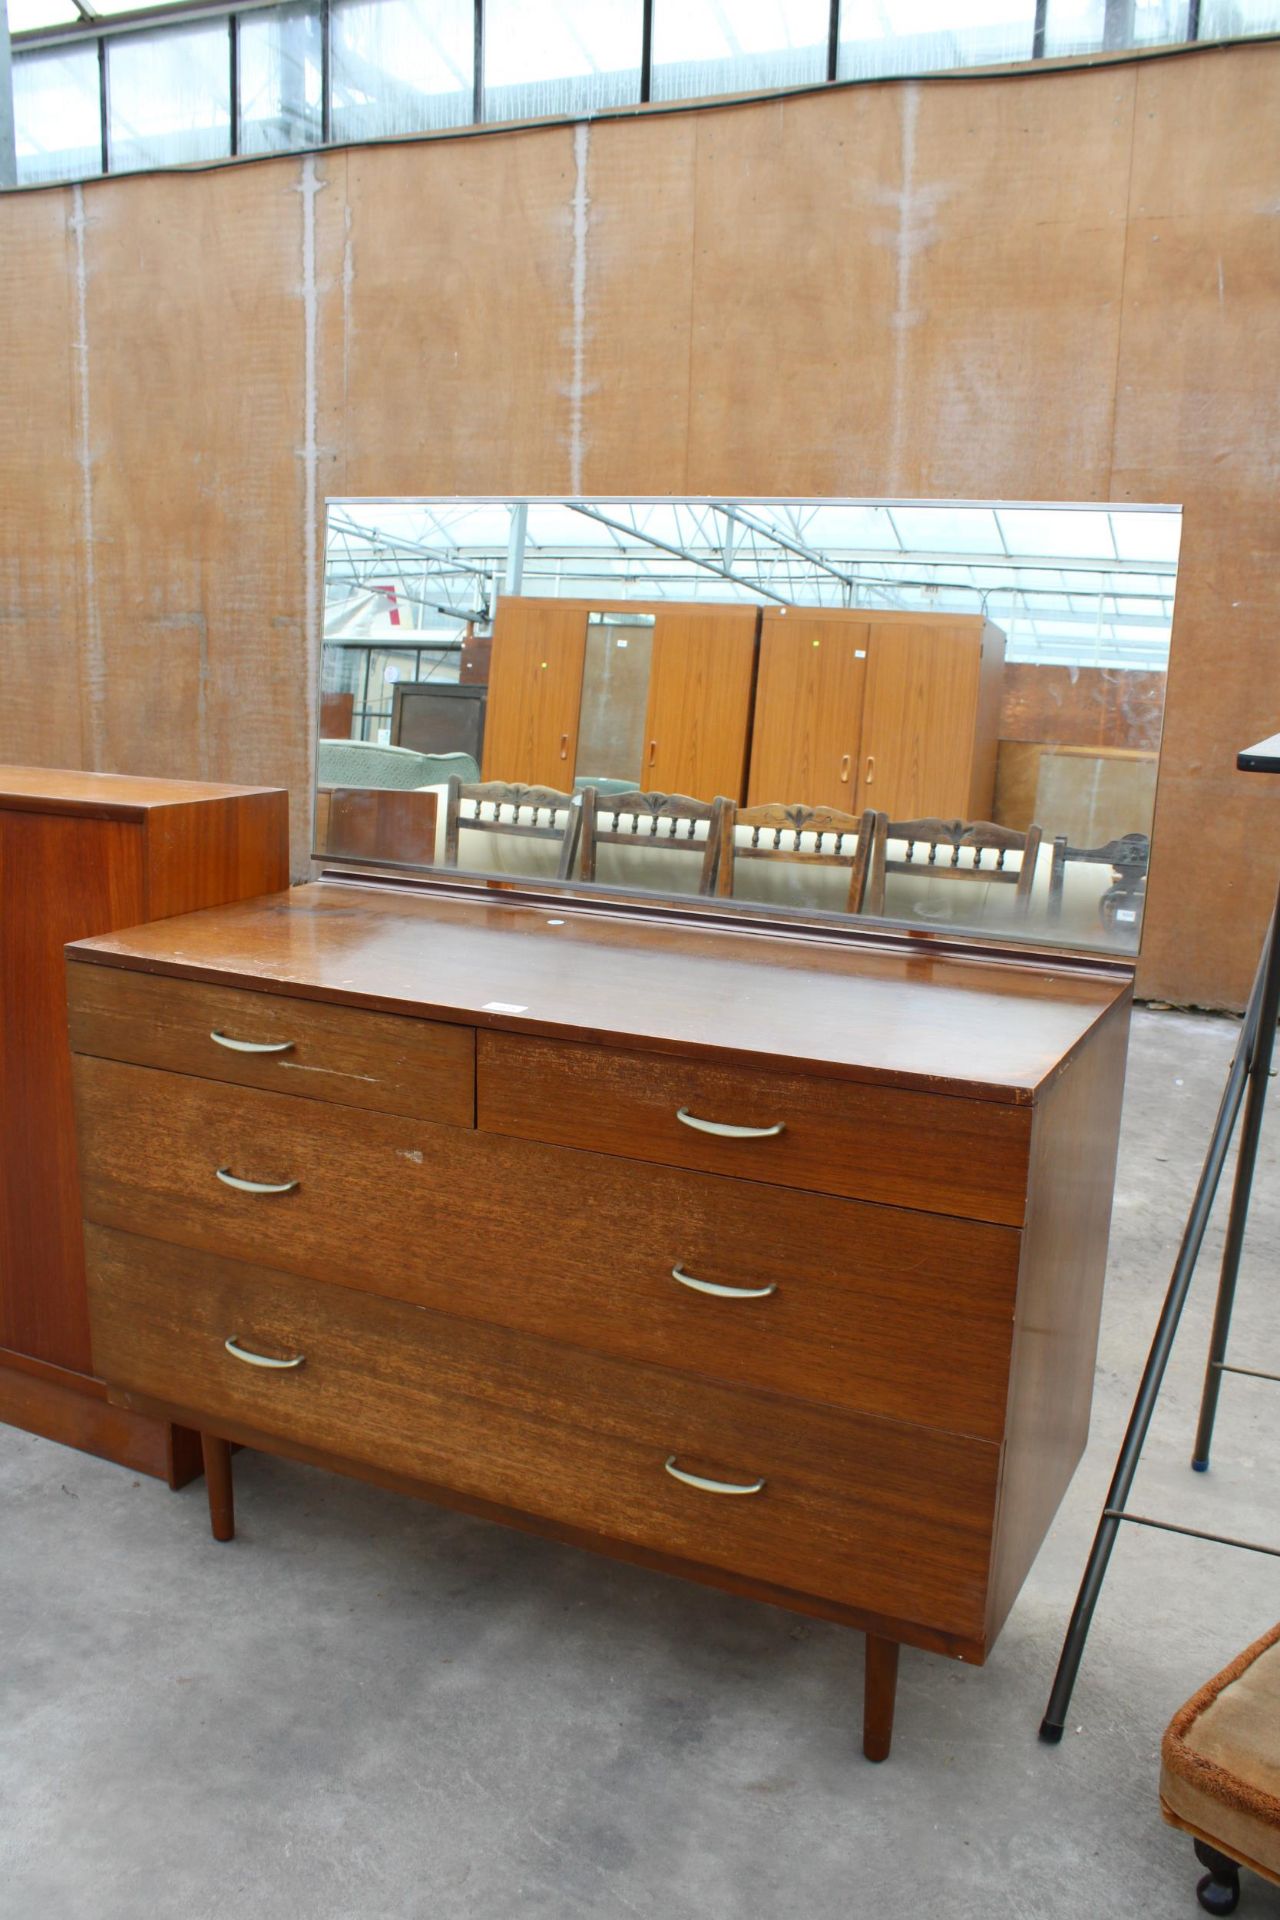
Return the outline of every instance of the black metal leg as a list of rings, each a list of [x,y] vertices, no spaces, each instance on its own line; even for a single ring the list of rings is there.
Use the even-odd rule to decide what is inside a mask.
[[[1280,1014],[1280,940],[1276,936],[1275,916],[1266,942],[1259,982],[1260,1004],[1249,1069],[1249,1081],[1221,1268],[1217,1301],[1192,1463],[1194,1471],[1207,1471],[1257,1157],[1274,1047],[1277,1019]]]
[[[1279,893],[1242,1027],[1160,1317],[1070,1621],[1039,1737],[1051,1745],[1060,1741],[1083,1652],[1123,1512],[1135,1476],[1214,1201],[1254,1055],[1268,962],[1280,949],[1275,933],[1280,917]]]
[[[1199,1862],[1208,1869],[1197,1885],[1197,1896],[1200,1906],[1207,1912],[1218,1915],[1228,1915],[1235,1911],[1239,1901],[1239,1869],[1236,1862],[1206,1842],[1198,1839],[1194,1843],[1194,1849]]]

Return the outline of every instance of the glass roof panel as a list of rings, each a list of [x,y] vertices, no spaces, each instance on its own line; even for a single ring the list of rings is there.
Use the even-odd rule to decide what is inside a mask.
[[[996,517],[992,509],[937,506],[903,506],[892,509],[892,518],[906,548],[923,551],[1003,554]]]
[[[1166,659],[1177,561],[1166,557],[1180,519],[1176,511],[905,502],[769,501],[604,501],[529,501],[521,580],[523,593],[606,599],[685,599],[986,613],[1006,630],[1010,661],[1162,667]],[[395,577],[405,614],[417,630],[447,632],[471,617],[485,623],[504,580],[516,502],[427,500],[332,502],[326,573],[332,611],[362,592],[368,604],[358,623],[382,616],[387,582]],[[1024,565],[1002,548],[1001,533],[1018,532],[1035,559],[1059,552],[1067,566]],[[1111,522],[1122,522],[1129,551],[1150,555],[1150,572],[1115,558]]]
[[[180,0],[88,0],[95,14],[110,17],[144,10],[149,13],[161,13],[167,11],[171,6],[180,4]]]
[[[1003,507],[998,510],[998,517],[1010,554],[1112,559],[1115,553],[1111,536],[1111,516],[1104,510],[1048,507],[1017,508]]]
[[[503,0],[500,14],[491,4],[485,8],[485,79],[488,86],[503,86],[638,67],[641,53],[638,15],[631,0],[590,0],[588,5],[537,7],[511,0]]]
[[[1180,550],[1181,516],[1175,512],[1113,512],[1111,516],[1113,529],[1119,555],[1122,560],[1149,560],[1176,563]]]
[[[14,34],[74,23],[82,17],[69,0],[8,0],[8,23],[10,32]]]

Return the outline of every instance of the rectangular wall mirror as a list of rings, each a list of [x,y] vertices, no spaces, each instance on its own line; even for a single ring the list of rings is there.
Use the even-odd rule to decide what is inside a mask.
[[[1132,956],[1141,934],[1180,536],[1177,507],[815,500],[554,500],[360,499],[328,503],[314,856],[330,865],[699,902],[739,914],[903,926]]]

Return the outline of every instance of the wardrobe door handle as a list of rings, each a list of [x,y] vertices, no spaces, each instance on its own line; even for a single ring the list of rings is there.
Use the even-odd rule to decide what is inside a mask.
[[[676,1116],[679,1121],[693,1130],[720,1137],[739,1139],[750,1139],[774,1137],[780,1135],[785,1129],[785,1122],[779,1122],[767,1127],[749,1127],[717,1122],[697,1117],[683,1107],[677,1110]]]
[[[271,1370],[292,1370],[301,1366],[305,1360],[305,1354],[299,1354],[289,1359],[278,1359],[255,1353],[238,1345],[238,1337],[233,1335],[224,1340],[225,1350],[239,1360],[254,1366]]]
[[[296,1043],[289,1041],[274,1043],[260,1043],[235,1039],[217,1030],[211,1030],[210,1037],[213,1041],[226,1049],[245,1054],[264,1055],[278,1054],[291,1050]]]
[[[851,775],[851,757],[848,752],[841,756],[839,775],[840,783],[848,783]]]
[[[673,1453],[665,1460],[665,1470],[671,1477],[693,1488],[716,1494],[742,1496],[757,1494],[764,1489],[766,1482],[763,1476],[750,1483],[736,1483],[720,1481],[689,1473],[676,1465],[677,1456]]]
[[[776,1283],[754,1288],[727,1285],[703,1280],[685,1272],[680,1264],[672,1268],[672,1277],[682,1285],[696,1291],[716,1297],[734,1299],[753,1299],[771,1296],[777,1289]]]
[[[560,750],[560,757],[562,761],[567,759],[568,738],[568,734],[564,733],[561,737]]]
[[[233,1175],[227,1167],[214,1169],[216,1176],[220,1182],[236,1190],[252,1194],[267,1195],[284,1194],[294,1190],[300,1185],[297,1179],[276,1183],[267,1183],[248,1180]]]
[[[872,784],[874,779],[875,761],[873,755],[868,755],[866,761],[865,784],[868,785]]]
[[[649,746],[649,756],[648,763],[651,768],[655,764],[658,747],[658,743],[656,739],[651,739]]]

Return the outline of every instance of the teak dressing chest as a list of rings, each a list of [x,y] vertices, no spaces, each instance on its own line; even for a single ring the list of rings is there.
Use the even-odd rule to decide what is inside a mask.
[[[859,1629],[867,1634],[866,1755],[888,1754],[899,1643],[983,1662],[1066,1489],[1087,1434],[1129,1014],[1130,982],[1121,969],[858,943],[326,879],[310,886],[72,946],[69,979],[95,1363],[117,1405],[201,1429],[217,1537],[233,1528],[228,1442],[273,1450]]]

